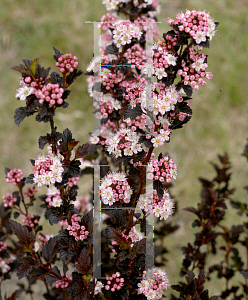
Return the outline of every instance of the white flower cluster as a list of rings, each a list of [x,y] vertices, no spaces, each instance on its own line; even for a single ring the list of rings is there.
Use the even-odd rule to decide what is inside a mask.
[[[117,133],[111,134],[107,137],[106,142],[106,149],[110,154],[114,154],[116,158],[124,156],[132,156],[137,153],[142,151],[142,145],[138,143],[139,141],[139,137],[137,133],[138,132],[133,131],[130,129],[122,128],[124,129],[120,129]]]
[[[142,33],[141,29],[129,20],[117,20],[113,25],[114,30],[113,31],[113,41],[117,46],[119,48],[123,45],[130,44],[132,39],[132,38],[136,38],[139,40],[141,39]]]
[[[141,282],[142,283],[138,283],[138,293],[140,294],[144,294],[147,298],[149,300],[154,300],[161,299],[163,296],[163,292],[168,289],[170,285],[167,276],[166,272],[163,269],[156,267],[153,268],[148,270],[148,272],[144,271],[143,274],[143,278]]]
[[[105,5],[107,10],[109,11],[110,10],[115,10],[120,3],[127,3],[131,0],[103,0],[103,4]]]
[[[113,108],[113,109],[117,110],[121,109],[121,105],[120,101],[116,100],[109,92],[108,94],[104,94],[101,99],[101,105],[107,104],[112,106]]]
[[[21,101],[27,100],[26,99],[29,95],[33,93],[34,89],[35,88],[31,87],[24,86],[18,89],[17,90],[18,93],[14,96],[18,98],[18,96]]]
[[[113,205],[113,203],[118,201],[121,200],[126,203],[129,203],[133,192],[130,186],[127,181],[126,174],[123,172],[118,172],[116,173],[110,173],[108,174],[102,179],[100,188],[101,196],[103,203],[107,205]]]
[[[145,237],[142,232],[138,231],[135,227],[136,226],[133,226],[130,231],[128,236],[132,239],[132,242],[131,247],[133,247],[134,243],[141,240],[145,238]]]
[[[35,162],[34,173],[34,184],[35,182],[39,188],[43,185],[48,185],[53,184],[56,182],[61,182],[62,180],[62,174],[64,170],[62,166],[61,160],[61,156],[50,154],[47,155],[41,154]]]
[[[156,217],[160,217],[160,220],[164,219],[167,220],[169,216],[173,215],[174,209],[174,204],[168,192],[166,190],[161,200],[159,200],[156,190],[153,190],[153,195],[152,197],[151,192],[147,191],[148,197],[146,194],[140,196],[137,205],[137,209],[141,209],[152,214],[154,213]]]
[[[164,93],[162,99],[155,94],[154,93],[153,100],[154,114],[157,115],[158,115],[159,112],[161,115],[165,115],[165,113],[176,108],[175,107],[174,105],[178,102],[180,102],[183,100],[181,96],[179,91],[177,91],[175,85],[173,85],[175,84],[171,85],[166,93]]]

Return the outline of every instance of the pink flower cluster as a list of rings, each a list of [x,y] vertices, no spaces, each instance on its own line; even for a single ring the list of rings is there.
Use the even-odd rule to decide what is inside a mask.
[[[0,242],[0,252],[1,252],[8,247],[7,246],[7,245],[1,241]]]
[[[169,157],[167,156],[165,156],[158,160],[154,159],[147,164],[151,166],[152,166],[151,171],[151,173],[148,173],[148,177],[149,176],[154,180],[158,180],[162,182],[164,182],[166,178],[166,182],[170,182],[172,178],[176,179],[177,175],[177,165],[175,164],[173,159],[169,159]]]
[[[14,206],[17,200],[18,199],[14,197],[11,193],[7,193],[6,195],[2,197],[3,201],[4,207],[10,207]]]
[[[109,276],[106,277],[107,281],[107,285],[105,285],[105,289],[108,290],[110,289],[113,293],[116,290],[120,290],[124,284],[124,278],[120,277],[120,273],[118,272],[116,272],[116,273],[109,277]]]
[[[139,128],[143,130],[145,130],[146,126],[146,114],[142,114],[141,116],[137,116],[134,120],[131,120],[130,118],[123,120],[126,122],[127,126],[131,128],[131,130],[135,131],[138,127]]]
[[[21,169],[12,169],[14,170],[10,170],[7,174],[6,182],[13,183],[13,185],[18,185],[23,179],[23,173]]]
[[[140,16],[142,17],[138,17],[135,21],[134,19],[134,24],[138,26],[139,26],[140,30],[146,33],[147,31],[147,24],[145,23],[153,23],[152,27],[153,32],[153,36],[154,40],[158,40],[157,39],[160,33],[154,19],[152,17]]]
[[[62,204],[62,200],[60,194],[60,190],[59,190],[55,187],[51,187],[53,188],[48,188],[47,194],[47,198],[44,200],[48,203],[48,207],[57,207],[61,205]]]
[[[60,288],[59,287],[63,289],[67,287],[69,283],[68,282],[64,277],[62,280],[60,280],[56,281],[55,286],[56,288]],[[65,276],[68,280],[72,280],[72,276],[69,277],[67,271],[65,275]]]
[[[119,48],[124,45],[129,44],[130,44],[133,38],[137,38],[139,41],[142,35],[142,31],[141,31],[139,26],[136,25],[129,20],[117,20],[113,25],[113,41],[117,46]]]
[[[87,196],[80,197],[79,196],[75,202],[74,201],[74,206],[82,212],[85,212],[89,211],[89,207],[91,209],[92,204],[90,203],[90,199],[89,195],[85,195]]]
[[[175,56],[175,54],[168,52],[171,51],[174,46],[176,46],[177,38],[173,38],[169,36],[165,39],[167,40],[158,41],[157,45],[155,44],[152,48],[154,52],[154,56],[153,63],[155,69],[158,68],[166,69],[170,67],[171,66],[175,66],[177,62],[177,56]],[[159,76],[157,75],[159,80],[160,78],[161,80],[161,75]],[[162,77],[167,77],[167,72],[166,74]]]
[[[62,94],[63,96],[64,89],[59,87],[59,84],[55,84],[49,83],[45,86],[43,86],[41,90],[36,90],[35,93],[36,97],[39,99],[39,103],[43,104],[44,100],[45,101],[49,103],[49,107],[53,107],[56,103],[59,104],[59,105],[63,103]]]
[[[123,172],[119,172],[115,173],[110,173],[108,174],[102,179],[100,188],[101,198],[104,204],[112,206],[113,204],[114,203],[120,200],[122,204],[123,203],[129,203],[133,192],[127,181],[126,174]]]
[[[109,114],[110,114],[114,111],[112,110],[119,110],[121,107],[121,105],[119,101],[115,99],[112,95],[108,93],[109,94],[104,94],[101,99],[101,118],[107,118]],[[95,101],[94,106],[96,109],[100,108],[100,106]],[[110,84],[112,81],[114,80],[110,80]],[[108,89],[108,85],[106,88]],[[103,84],[106,83],[105,81]],[[109,80],[107,79],[106,79],[107,81]]]
[[[67,226],[67,230],[69,230],[69,234],[74,236],[76,241],[82,240],[86,239],[89,233],[89,232],[85,230],[85,226],[80,226],[80,224],[78,222],[82,219],[76,214],[74,214],[71,219],[72,225],[68,225]],[[68,222],[66,223],[68,224]]]
[[[190,58],[192,62],[190,65],[186,65],[186,61],[182,63],[182,67],[178,70],[177,74],[182,76],[183,78],[184,76],[184,85],[186,85],[190,84],[195,90],[199,90],[199,86],[195,83],[199,82],[203,87],[206,83],[203,79],[205,77],[208,79],[212,79],[213,76],[211,72],[205,72],[205,70],[208,66],[208,64],[204,62],[207,57],[207,55],[203,53],[204,54],[198,54],[193,47],[189,47],[190,53]],[[199,45],[198,48],[200,47]]]
[[[176,18],[177,20],[176,22],[173,20],[169,18],[167,20],[168,24],[172,25],[170,24],[178,25],[179,31],[184,31],[190,35],[194,40],[195,38],[196,43],[199,44],[206,41],[206,37],[210,37],[210,41],[215,34],[215,28],[216,26],[213,20],[210,16],[209,14],[204,11],[200,11],[192,10],[193,11],[186,10],[186,13],[179,13]]]
[[[31,188],[28,187],[26,192],[24,192],[24,195],[28,197],[33,198],[36,193],[37,193],[37,189],[33,188],[35,187]]]
[[[156,190],[153,190],[153,195],[148,190],[147,194],[149,195],[142,195],[140,196],[136,207],[152,214],[154,213],[156,217],[160,217],[160,220],[164,219],[167,220],[169,216],[173,215],[174,209],[174,204],[168,192],[166,190],[161,200],[159,198]]]
[[[127,59],[127,63],[133,65],[130,67],[140,69],[143,67],[141,66],[146,64],[146,61],[145,63],[146,55],[146,51],[139,45],[141,44],[135,44],[125,52],[123,56]]]
[[[102,16],[100,23],[98,24],[98,28],[101,28],[102,30],[106,30],[110,29],[116,20],[118,20],[118,19],[114,14],[108,13],[107,14]]]
[[[160,84],[161,89],[160,93],[158,95],[154,92],[153,99],[154,115],[158,115],[160,113],[163,117],[167,112],[175,109],[175,104],[183,101],[183,99],[178,90],[177,92],[175,85],[173,84],[168,87],[164,87],[164,90]]]
[[[144,237],[145,239],[145,236],[133,226],[130,231],[128,235],[132,240],[131,248],[132,247],[133,247],[135,242],[142,240]]]
[[[155,267],[151,269],[146,273],[146,271],[143,272],[143,278],[141,282],[142,283],[138,283],[138,294],[144,294],[147,298],[149,300],[161,299],[163,296],[163,292],[168,289],[169,285],[169,281],[167,277],[165,270],[164,272],[161,268]]]
[[[79,181],[80,177],[71,177],[70,179],[69,177],[67,184],[69,187],[74,187],[72,186],[77,185],[77,181]]]
[[[24,223],[28,226],[32,228],[34,228],[38,223],[38,218],[36,216],[29,214],[28,213],[26,217],[25,215],[25,218],[21,221]]]
[[[62,174],[64,170],[62,166],[62,164],[59,157],[55,155],[49,154],[45,156],[43,154],[39,156],[37,160],[35,160],[34,175],[34,182],[38,185],[36,186],[41,187],[43,185],[48,185],[53,184],[56,182],[61,182],[62,180]]]
[[[67,54],[61,55],[58,59],[58,60],[55,65],[60,68],[60,72],[65,74],[69,72],[73,72],[74,69],[78,66],[77,57],[71,55],[73,54],[69,53]]]

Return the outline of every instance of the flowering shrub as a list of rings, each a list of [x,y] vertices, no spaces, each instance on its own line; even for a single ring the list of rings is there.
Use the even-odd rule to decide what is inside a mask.
[[[101,123],[101,127],[91,132],[88,143],[78,146],[79,142],[72,138],[72,132],[67,128],[61,133],[57,131],[54,121],[55,112],[70,105],[66,101],[70,93],[69,87],[83,72],[77,69],[77,57],[69,53],[64,55],[54,47],[55,66],[59,68],[60,73],[50,72],[50,68],[45,69],[35,60],[23,60],[23,64],[12,68],[21,73],[20,86],[16,95],[18,100],[25,101],[25,105],[15,110],[15,122],[18,126],[27,117],[34,115],[36,121],[50,124],[51,132],[39,137],[38,143],[41,150],[47,145],[47,153],[40,154],[36,160],[31,159],[33,173],[24,178],[21,170],[6,168],[6,181],[17,187],[18,191],[6,195],[0,211],[2,219],[0,231],[4,241],[8,239],[12,243],[1,248],[1,279],[10,279],[10,272],[16,270],[19,279],[26,276],[32,279],[28,289],[22,288],[25,293],[30,293],[30,287],[38,280],[43,281],[47,291],[43,297],[47,299],[161,299],[170,285],[165,271],[159,268],[159,263],[152,264],[153,252],[147,242],[153,227],[146,218],[154,214],[156,218],[167,220],[173,213],[176,207],[169,193],[170,181],[178,176],[175,161],[162,153],[155,159],[154,149],[163,146],[170,141],[173,130],[181,128],[191,119],[192,111],[190,102],[193,91],[206,84],[203,78],[212,79],[212,74],[207,69],[207,55],[201,52],[213,37],[217,25],[208,13],[193,10],[178,14],[176,22],[171,19],[167,20],[172,29],[163,34],[163,39],[146,49],[146,44],[152,27],[156,38],[159,34],[155,21],[160,8],[156,0],[116,1],[103,1],[107,9],[116,9],[119,14],[109,13],[102,17],[99,27],[107,32],[102,35],[101,57],[95,57],[87,68],[88,93],[94,98],[94,113]],[[42,234],[43,227],[40,223],[40,215],[29,214],[29,207],[35,205],[37,189],[43,186],[47,187],[47,193],[39,197],[50,225],[60,224],[59,234],[54,236]],[[91,194],[90,200],[95,209],[88,209],[89,196],[79,197],[80,177],[89,174],[93,174],[94,189],[97,184],[94,166],[102,166],[98,193]],[[95,229],[97,196],[100,196],[103,223],[107,226],[101,233],[101,240],[98,245],[93,233]],[[23,225],[11,219],[12,209],[14,218],[22,218]],[[101,248],[101,257],[94,255],[96,246]],[[177,229],[168,223],[167,232],[172,232]],[[10,237],[12,233],[18,237],[18,244]],[[122,11],[128,19],[123,20],[118,16]],[[150,83],[152,75],[156,82]],[[96,80],[95,75],[101,77],[100,81]],[[155,256],[160,256],[156,247]],[[150,180],[153,188],[148,188]],[[153,58],[148,60],[147,53]],[[32,183],[34,187],[25,187]],[[157,236],[164,233],[157,231]],[[101,276],[94,275],[100,271]],[[162,247],[162,255],[166,250]]]

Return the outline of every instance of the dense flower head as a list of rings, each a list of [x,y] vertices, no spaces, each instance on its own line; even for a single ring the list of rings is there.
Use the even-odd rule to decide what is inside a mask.
[[[14,204],[15,206],[15,204],[17,200],[18,199],[11,194],[12,193],[7,193],[6,195],[2,197],[3,201],[4,207],[13,207]]]
[[[47,85],[43,86],[41,90],[36,90],[35,94],[38,99],[40,104],[44,104],[42,103],[45,102],[49,103],[49,107],[52,107],[56,105],[57,104],[61,105],[64,101],[62,98],[62,97],[64,90],[63,88],[59,87],[59,84],[55,83],[57,84],[48,83]]]
[[[108,174],[102,179],[100,189],[101,194],[101,198],[104,204],[112,206],[114,202],[120,201],[123,203],[129,203],[131,199],[131,196],[133,192],[130,186],[127,181],[126,174],[123,172],[119,172],[115,173],[110,173]]]
[[[47,193],[47,198],[45,200],[47,203],[49,208],[52,207],[58,207],[62,204],[62,200],[60,194],[60,190],[58,189],[54,186],[50,188],[48,188]]]
[[[140,40],[140,39],[142,35],[142,31],[141,31],[139,26],[136,25],[129,20],[117,20],[113,25],[113,41],[119,49],[122,45],[130,44],[133,38]]]
[[[153,35],[153,39],[156,41],[160,33],[154,19],[151,17],[141,16],[134,20],[134,24],[138,26],[139,26],[140,30],[145,33],[147,32],[147,23],[153,23],[152,25]]]
[[[35,187],[32,188],[28,187],[26,192],[24,192],[24,195],[28,197],[33,198],[34,196],[38,191],[39,190],[35,189]]]
[[[80,177],[71,177],[70,179],[69,177],[67,184],[69,187],[74,187],[72,186],[77,185],[77,181],[79,181]]]
[[[126,156],[132,156],[143,150],[140,143],[139,142],[139,136],[136,132],[129,129],[120,129],[117,133],[110,135],[107,137],[105,142],[106,144],[106,150],[110,153],[108,154],[113,154],[116,158]]]
[[[100,28],[103,30],[107,30],[111,28],[113,23],[117,20],[121,19],[117,16],[113,14],[109,13],[105,14],[107,15],[103,15],[98,26]]]
[[[106,118],[115,110],[117,110],[121,109],[121,105],[120,101],[116,100],[109,92],[108,94],[104,94],[101,99],[101,118]],[[106,79],[106,83],[103,79],[103,85],[106,85],[106,89],[108,89],[112,88],[113,80]],[[107,77],[109,78],[113,78],[114,74],[113,75],[109,76]],[[96,103],[95,101],[94,105]],[[97,108],[96,105],[95,108]]]
[[[72,280],[72,276],[69,277],[68,273],[66,272],[65,276],[66,278],[67,279],[63,278],[62,280],[58,280],[56,281],[55,286],[57,288],[61,288],[63,289],[67,287],[69,283],[66,279],[71,280]]]
[[[0,252],[1,252],[8,247],[7,246],[3,241],[2,241],[0,241]]]
[[[137,204],[137,208],[144,210],[145,212],[149,212],[151,214],[155,214],[155,216],[160,218],[160,220],[164,219],[166,220],[173,214],[174,210],[174,204],[168,192],[169,191],[165,191],[161,200],[159,198],[156,190],[153,190],[153,194],[149,191],[144,195],[140,196]]]
[[[159,113],[163,116],[168,112],[175,109],[175,105],[179,102],[182,102],[183,100],[182,96],[180,95],[180,91],[177,91],[175,86],[174,84],[167,87],[158,94],[154,93],[153,98],[154,115],[158,115]]]
[[[14,170],[10,170],[7,174],[6,182],[13,183],[13,185],[16,185],[20,183],[23,179],[23,173],[21,169],[12,169]]]
[[[138,283],[138,294],[144,294],[147,298],[148,300],[152,300],[161,299],[163,296],[163,292],[168,289],[169,285],[169,281],[167,277],[166,272],[161,269],[162,268],[155,267],[153,268],[148,270],[148,272],[144,271],[143,272],[143,278],[141,282],[142,283]]]
[[[69,225],[67,219],[67,230],[69,231],[69,235],[75,236],[74,237],[76,241],[77,241],[86,239],[89,233],[89,232],[85,230],[85,226],[81,226],[79,223],[81,219],[77,214],[74,214],[71,218],[71,225]]]
[[[111,276],[107,276],[106,278],[107,282],[107,285],[105,285],[105,289],[107,290],[111,290],[113,292],[116,290],[120,290],[124,284],[124,278],[120,277],[120,273],[118,272],[117,272]]]
[[[39,221],[39,217],[34,215],[28,214],[27,214],[22,221],[24,223],[28,226],[32,228],[33,228],[37,225]]]
[[[62,55],[58,58],[58,60],[55,65],[60,68],[60,72],[65,74],[69,72],[73,72],[75,68],[77,68],[78,65],[77,58],[76,56],[72,56],[72,54],[70,53]]]
[[[56,182],[61,182],[62,180],[62,174],[64,170],[59,156],[51,154],[46,155],[42,154],[38,158],[35,162],[34,171],[34,182],[38,185],[36,186],[40,187],[44,185],[50,186],[48,185],[53,184]]]
[[[153,175],[153,180],[158,180],[162,182],[164,182],[166,179],[166,182],[170,182],[172,178],[176,179],[177,175],[177,166],[174,162],[173,159],[169,159],[168,155],[163,157],[157,160],[155,159],[149,160],[151,161],[147,164],[151,166],[151,171],[147,176]]]
[[[89,195],[85,195],[87,196],[77,197],[77,199],[74,203],[75,208],[76,208],[81,212],[86,212],[91,210],[92,208],[92,204],[90,203],[90,199]]]
[[[185,14],[181,12],[177,16],[175,21],[169,18],[167,20],[168,24],[172,25],[177,25],[179,30],[180,31],[184,31],[187,33],[195,40],[196,44],[200,44],[202,42],[206,42],[207,37],[211,40],[212,38],[215,34],[215,29],[216,25],[210,15],[204,11],[200,11],[192,10],[193,11],[186,10]]]

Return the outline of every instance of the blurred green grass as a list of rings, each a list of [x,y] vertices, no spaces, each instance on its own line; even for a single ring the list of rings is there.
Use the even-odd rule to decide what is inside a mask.
[[[182,254],[180,248],[193,238],[191,227],[192,215],[181,210],[187,206],[195,206],[199,200],[200,184],[196,177],[204,177],[211,178],[214,174],[208,161],[215,161],[218,153],[228,152],[233,166],[232,182],[234,187],[239,186],[235,195],[236,199],[246,201],[247,197],[242,187],[247,184],[247,166],[246,159],[241,156],[248,134],[248,124],[247,120],[248,106],[247,96],[248,42],[248,3],[244,0],[207,0],[203,1],[197,0],[161,0],[161,12],[158,16],[160,35],[170,29],[166,21],[168,16],[175,19],[177,13],[186,9],[196,9],[205,10],[210,13],[214,20],[220,22],[216,36],[212,40],[210,48],[205,51],[209,56],[208,61],[209,66],[208,71],[212,72],[214,76],[212,80],[208,81],[206,86],[194,93],[192,102],[193,114],[192,120],[182,129],[173,132],[170,143],[158,150],[168,152],[178,165],[178,179],[174,183],[173,193],[179,204],[179,213],[173,219],[181,225],[175,239],[168,240],[167,245],[171,251],[168,272],[172,284],[177,283]],[[0,69],[1,73],[0,88],[0,145],[1,149],[0,162],[0,195],[15,191],[13,187],[5,182],[4,167],[15,168],[21,168],[26,176],[32,172],[32,167],[28,159],[34,159],[40,151],[38,147],[38,137],[49,132],[48,124],[34,122],[34,116],[27,119],[17,127],[14,122],[14,110],[22,105],[21,101],[17,102],[15,96],[19,83],[20,74],[9,68],[21,63],[24,58],[32,60],[39,56],[41,65],[45,67],[54,66],[52,70],[56,71],[53,58],[53,45],[65,54],[69,52],[78,56],[79,66],[84,72],[93,56],[93,24],[85,24],[85,21],[99,21],[103,14],[108,13],[100,0],[74,0],[69,2],[62,0],[44,1],[30,0],[0,0]],[[55,121],[59,131],[70,128],[75,139],[86,142],[88,133],[92,128],[92,101],[87,92],[86,76],[82,76],[72,86],[68,109],[60,111],[57,115]],[[233,219],[238,222],[238,218]]]

